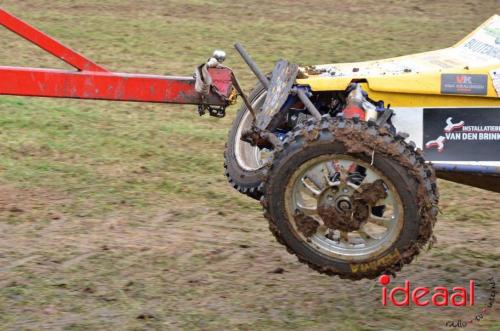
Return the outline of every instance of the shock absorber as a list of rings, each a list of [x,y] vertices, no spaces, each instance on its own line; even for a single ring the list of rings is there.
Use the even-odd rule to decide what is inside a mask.
[[[360,119],[364,121],[373,120],[377,120],[378,114],[376,110],[376,106],[367,100],[365,93],[361,87],[358,83],[354,83],[354,88],[348,93],[347,99],[346,106],[343,111],[345,118],[351,118],[358,115]]]

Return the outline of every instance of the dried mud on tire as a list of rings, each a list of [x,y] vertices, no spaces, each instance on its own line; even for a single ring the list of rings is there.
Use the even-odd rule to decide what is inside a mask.
[[[355,280],[366,278],[374,278],[381,274],[394,274],[401,269],[404,264],[410,263],[413,259],[431,239],[434,225],[436,221],[438,197],[435,174],[431,166],[425,163],[421,150],[416,148],[414,143],[405,141],[407,135],[399,133],[395,135],[390,132],[388,126],[380,127],[373,122],[356,122],[339,117],[333,119],[329,117],[325,117],[320,121],[309,120],[288,134],[282,150],[276,152],[268,177],[262,188],[264,194],[261,199],[261,203],[264,209],[264,216],[268,219],[270,230],[281,244],[285,245],[290,253],[296,255],[301,263],[305,263],[318,272]],[[285,164],[303,151],[320,145],[324,146],[330,144],[340,144],[348,154],[361,155],[367,159],[384,158],[398,165],[402,170],[400,175],[405,176],[415,183],[412,187],[405,187],[403,191],[411,191],[417,217],[412,221],[418,223],[418,230],[411,234],[411,240],[407,240],[403,247],[397,247],[394,253],[387,254],[383,253],[375,258],[373,262],[351,264],[350,268],[344,267],[339,267],[338,261],[334,262],[325,260],[325,256],[316,251],[316,256],[310,255],[311,249],[298,249],[306,244],[300,244],[289,229],[283,207],[284,203],[279,197],[278,186],[282,191],[287,183],[279,183],[278,175],[287,170]]]

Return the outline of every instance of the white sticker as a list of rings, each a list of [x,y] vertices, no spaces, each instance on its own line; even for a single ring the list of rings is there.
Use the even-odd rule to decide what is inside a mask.
[[[493,85],[496,91],[498,97],[499,96],[500,98],[500,68],[489,71],[493,84]]]

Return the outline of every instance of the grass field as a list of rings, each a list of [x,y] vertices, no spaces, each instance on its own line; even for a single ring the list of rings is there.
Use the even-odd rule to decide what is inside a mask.
[[[281,329],[334,330],[444,330],[446,320],[473,318],[489,295],[485,283],[488,277],[499,273],[500,264],[500,195],[447,182],[440,181],[442,213],[436,226],[437,244],[401,272],[393,284],[400,284],[406,279],[423,286],[465,286],[471,277],[478,282],[475,308],[393,308],[380,305],[380,288],[375,281],[352,282],[317,274],[301,264],[273,239],[258,203],[237,193],[227,183],[222,170],[224,142],[236,108],[231,109],[225,119],[199,118],[194,107],[162,105],[6,97],[1,96],[0,109],[0,330],[165,330],[176,329],[231,330]],[[115,0],[95,1],[2,0],[2,7],[112,70],[187,75],[216,48],[228,50],[228,65],[233,67],[247,89],[254,80],[230,46],[239,39],[266,71],[270,69],[279,57],[303,64],[311,64],[364,60],[446,47],[454,43],[500,9],[498,0],[466,1],[338,1],[305,1]],[[1,28],[0,64],[66,68],[59,62]],[[500,330],[498,309],[487,313],[481,322],[469,329]]]

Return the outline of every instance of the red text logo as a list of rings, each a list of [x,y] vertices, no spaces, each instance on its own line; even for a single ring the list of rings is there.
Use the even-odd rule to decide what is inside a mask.
[[[387,286],[390,282],[390,277],[387,275],[382,275],[379,279],[380,284],[383,286],[382,291],[382,305],[387,306],[388,302],[394,306],[400,307],[405,306],[409,306],[411,301],[415,306],[426,306],[431,305],[440,307],[443,306],[453,306],[457,307],[462,306],[474,306],[474,289],[475,287],[474,280],[470,280],[468,288],[464,287],[453,287],[451,290],[445,287],[439,286],[432,289],[425,287],[418,287],[412,288],[409,280],[405,280],[404,287],[395,287],[388,291]]]

